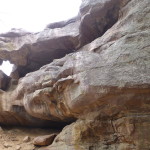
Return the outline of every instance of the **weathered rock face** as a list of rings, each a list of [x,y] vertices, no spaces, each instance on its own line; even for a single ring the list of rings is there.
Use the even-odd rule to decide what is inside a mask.
[[[51,62],[38,70],[27,74],[17,82],[12,80],[8,90],[1,93],[1,106],[0,123],[10,124],[16,118],[16,123],[21,125],[24,123],[31,125],[32,123],[37,124],[34,120],[38,119],[41,124],[44,121],[48,121],[47,125],[51,125],[51,123],[64,123],[75,122],[64,128],[61,133],[57,136],[52,144],[45,149],[48,150],[97,150],[101,149],[120,150],[129,150],[133,149],[138,150],[145,149],[149,149],[150,145],[150,136],[147,134],[150,129],[149,111],[150,113],[150,47],[149,43],[150,37],[150,0],[104,0],[100,1],[84,0],[80,9],[80,16],[74,19],[68,23],[69,21],[48,25],[46,30],[35,35],[31,34],[34,38],[36,37],[35,43],[31,42],[23,47],[30,47],[30,53],[28,53],[29,62],[33,63],[35,59],[42,66],[45,62],[41,63],[46,56],[47,63]],[[5,55],[6,51],[0,52],[0,56],[10,57],[11,62],[13,58],[11,54],[16,53],[17,55],[22,53],[22,46],[18,51],[8,52],[8,55]],[[71,53],[60,59],[56,59],[58,49],[69,50],[63,54]],[[12,120],[3,119],[6,115],[13,115]],[[21,116],[17,114],[20,110],[18,108],[24,108],[24,112]],[[16,66],[32,67],[29,65],[19,65],[16,58]],[[70,53],[74,49],[78,48],[78,52]],[[66,41],[66,33],[70,37]],[[26,60],[26,56],[23,54],[24,60]],[[29,52],[24,49],[23,52]],[[51,54],[50,57],[45,55]],[[47,47],[47,51],[43,47]],[[52,54],[52,48],[54,53]]]
[[[24,31],[17,32],[19,31],[14,29],[6,34],[0,34],[0,59],[8,60],[17,66],[18,76],[23,77],[27,73],[37,70],[42,66],[49,63],[54,59],[57,59],[62,57],[69,53],[70,53],[80,48],[84,45],[90,42],[96,38],[100,36],[116,22],[118,18],[120,8],[124,6],[125,1],[129,0],[107,0],[105,1],[96,1],[84,2],[81,6],[80,12],[78,16],[67,21],[61,21],[63,22],[49,24],[45,30],[41,32],[37,33],[27,33]]]
[[[73,24],[70,24],[67,26],[61,29],[55,29],[51,30],[47,29],[39,33],[34,33],[36,34],[29,33],[24,35],[16,36],[9,36],[8,32],[6,37],[6,34],[1,35],[1,40],[0,44],[1,48],[0,54],[0,58],[4,60],[8,60],[12,63],[16,65],[18,72],[19,76],[21,77],[25,75],[27,73],[38,69],[42,66],[50,62],[54,59],[59,58],[64,56],[68,53],[73,52],[74,49],[77,42],[76,38],[78,35],[78,29],[79,23],[77,22]]]

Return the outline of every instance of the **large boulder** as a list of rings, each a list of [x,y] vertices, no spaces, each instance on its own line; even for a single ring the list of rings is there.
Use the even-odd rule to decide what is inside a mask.
[[[76,79],[79,80],[77,86],[73,82],[67,88],[66,93],[69,107],[79,119],[74,123],[64,128],[62,132],[56,137],[52,145],[47,148],[49,150],[65,149],[72,150],[80,149],[85,150],[97,150],[102,149],[119,150],[136,149],[134,150],[147,149],[150,147],[150,136],[147,134],[150,129],[150,122],[149,118],[150,106],[149,104],[150,100],[150,50],[149,46],[150,28],[149,24],[150,22],[150,0],[130,0],[121,10],[119,19],[115,25],[111,28],[101,37],[86,45],[79,50],[81,51],[85,51],[84,57],[78,56],[82,58],[75,63],[69,63],[76,67],[72,72],[74,75],[77,69],[78,73]],[[78,65],[82,66],[83,70],[82,72],[83,76],[81,76],[80,68]],[[93,58],[90,63],[89,58]],[[78,58],[74,57],[74,61]],[[88,59],[89,63],[86,63]]]
[[[139,49],[134,49],[141,64],[145,64],[142,72],[141,69],[142,68],[135,60],[130,65],[131,59],[135,59],[134,55],[131,56],[132,52],[126,49],[126,53],[130,54],[130,59],[123,62],[118,60],[118,55],[122,57],[124,51],[120,50],[114,51],[114,55],[109,59],[105,58],[103,53],[98,54],[93,52],[80,52],[73,54],[68,55],[62,59],[56,60],[52,63],[43,67],[39,70],[35,72],[27,74],[24,78],[20,79],[17,87],[14,91],[14,100],[17,99],[23,102],[24,107],[29,114],[35,117],[46,119],[58,120],[70,118],[74,117],[78,119],[78,114],[80,115],[97,108],[103,106],[103,107],[108,104],[113,100],[113,110],[116,106],[116,110],[111,112],[111,107],[105,110],[105,114],[110,115],[110,116],[126,109],[125,104],[129,102],[131,104],[130,109],[136,109],[140,103],[136,103],[133,107],[132,105],[134,102],[136,96],[142,95],[146,102],[149,97],[150,80],[149,59],[149,55],[147,55],[148,49],[142,50],[142,61],[140,58],[140,54]],[[149,42],[149,38],[144,38],[145,44]],[[143,111],[144,107],[140,107],[137,111]],[[112,53],[111,51],[107,52],[107,56],[109,56],[109,52]],[[122,103],[120,104],[120,99],[122,99]],[[145,110],[149,112],[149,109]]]

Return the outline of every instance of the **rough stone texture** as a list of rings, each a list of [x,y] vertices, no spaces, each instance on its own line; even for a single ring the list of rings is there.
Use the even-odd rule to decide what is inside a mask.
[[[35,138],[34,137],[33,143],[34,145],[39,146],[47,146],[51,144],[53,144],[51,143],[55,140],[53,139],[58,135],[56,134],[52,134],[50,135],[39,136]]]
[[[0,59],[5,60],[10,60],[10,62],[16,65],[19,77],[23,77],[26,73],[37,70],[42,66],[49,63],[54,59],[57,59],[62,57],[69,53],[70,53],[80,48],[84,45],[90,42],[96,38],[100,36],[116,22],[118,18],[120,9],[124,4],[123,2],[128,0],[104,0],[102,1],[91,1],[88,3],[83,2],[81,6],[80,12],[78,16],[67,21],[63,21],[58,23],[54,23],[47,26],[47,27],[44,31],[37,33],[28,33],[21,30],[19,34],[17,29],[15,29],[5,34],[0,34]]]
[[[74,17],[65,21],[57,22],[51,23],[46,26],[46,28],[52,29],[65,27],[66,26],[69,24],[74,23],[80,19],[78,17],[80,16],[75,16],[77,17]]]
[[[149,134],[146,133],[150,130],[149,125],[150,121],[149,119],[149,115],[144,115],[141,113],[134,115],[129,115],[125,117],[119,118],[115,120],[111,120],[113,119],[111,118],[100,116],[97,112],[96,116],[93,112],[93,114],[87,114],[87,115],[86,119],[80,119],[76,122],[64,128],[62,132],[56,137],[52,145],[45,149],[44,148],[41,150],[59,150],[57,149],[64,150],[107,150],[105,149],[112,150],[130,150],[134,149],[136,150],[147,149],[150,147],[149,138]]]
[[[6,91],[9,85],[10,79],[10,77],[9,77],[4,73],[0,70],[0,89],[4,91],[5,89]]]
[[[9,52],[9,58],[15,60],[16,67],[21,66],[30,67],[33,65],[26,65],[26,57],[28,54],[29,62],[33,62],[38,60],[39,66],[45,64],[45,62],[41,63],[45,56],[48,64],[42,67],[37,71],[26,74],[29,71],[25,70],[26,75],[18,80],[12,80],[8,90],[1,93],[0,106],[1,106],[0,123],[10,124],[14,122],[21,125],[24,124],[29,125],[38,123],[34,120],[39,120],[39,123],[45,123],[42,121],[48,121],[47,125],[54,125],[76,121],[65,127],[59,135],[57,136],[52,144],[42,150],[101,150],[148,150],[150,146],[150,137],[148,133],[150,129],[150,74],[150,1],[148,0],[83,0],[80,10],[80,17],[69,24],[66,22],[53,24],[51,30],[50,27],[41,33],[32,34],[29,36],[37,37],[33,45],[33,41],[26,45],[30,48],[30,53],[21,47],[18,51]],[[71,53],[60,59],[56,59],[53,55],[57,55],[58,49],[68,50],[63,54]],[[20,52],[24,65],[18,64],[20,58],[16,55]],[[0,51],[0,56],[8,57],[5,51]],[[16,74],[19,69],[14,69],[14,77],[19,78]],[[69,53],[78,47],[78,52]],[[70,37],[66,41],[66,33]],[[66,45],[72,43],[70,49]],[[24,112],[19,114],[21,107]],[[47,53],[45,47],[47,47],[49,52]],[[24,51],[27,55],[21,55]],[[16,57],[12,58],[14,52]],[[52,48],[54,53],[52,54]]]
[[[23,142],[27,142],[25,143],[30,142],[31,138],[28,136],[26,136],[23,140]]]
[[[8,38],[15,37],[19,37],[24,36],[31,33],[28,33],[30,32],[25,31],[22,29],[18,29],[12,28],[9,32],[5,33],[1,33],[0,36],[1,37],[10,37]]]
[[[12,63],[16,65],[18,72],[19,76],[21,77],[25,75],[27,73],[38,69],[42,66],[50,62],[55,58],[59,58],[64,56],[66,54],[72,52],[75,48],[77,41],[76,37],[77,37],[79,33],[78,28],[79,24],[77,21],[76,23],[70,24],[64,27],[65,28],[56,29],[50,30],[52,29],[46,29],[43,31],[39,33],[29,33],[25,35],[12,37],[10,36],[6,36],[2,35],[0,38],[0,58],[4,60],[8,60]],[[9,35],[8,32],[7,35]]]

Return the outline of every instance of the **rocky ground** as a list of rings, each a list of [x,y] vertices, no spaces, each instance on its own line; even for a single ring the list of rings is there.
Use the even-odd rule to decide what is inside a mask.
[[[50,129],[34,128],[29,128],[19,127],[14,128],[2,127],[0,129],[0,150],[37,150],[41,147],[34,146],[33,141],[34,138],[40,135],[45,135],[53,133],[57,133],[58,131],[59,130]]]

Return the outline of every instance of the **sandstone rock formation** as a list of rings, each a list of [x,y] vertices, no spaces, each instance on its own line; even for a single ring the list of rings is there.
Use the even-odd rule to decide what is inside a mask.
[[[120,0],[107,0],[105,1],[92,1],[88,3],[83,1],[79,15],[79,16],[64,22],[50,24],[44,31],[37,33],[27,33],[21,30],[20,33],[14,29],[8,33],[4,34],[0,34],[0,58],[4,60],[10,60],[10,62],[16,65],[18,69],[18,73],[21,78],[27,73],[39,69],[40,67],[53,61],[53,59],[57,59],[62,57],[69,53],[70,53],[80,48],[84,45],[90,42],[96,38],[100,36],[116,22],[119,14],[119,10],[125,3]]]
[[[104,150],[108,149],[113,150],[145,150],[150,148],[150,136],[147,134],[150,130],[150,118],[149,120],[150,104],[150,46],[149,42],[150,38],[150,0],[83,0],[80,10],[79,16],[70,21],[55,23],[48,25],[44,31],[35,34],[29,33],[23,36],[11,37],[1,36],[1,44],[0,59],[4,60],[7,59],[14,63],[20,79],[11,79],[9,87],[6,91],[1,91],[0,107],[0,122],[4,124],[35,125],[43,125],[54,126],[67,124],[73,122],[73,123],[65,127],[59,135],[55,139],[53,143],[44,150]],[[13,48],[8,45],[13,43]],[[4,117],[9,115],[9,118]]]

